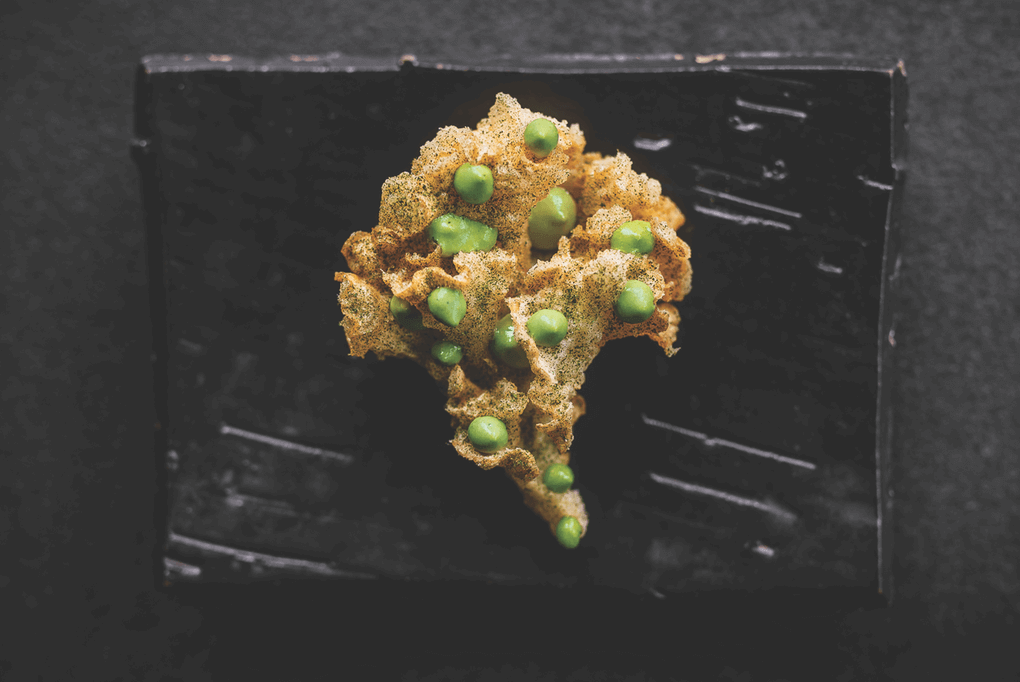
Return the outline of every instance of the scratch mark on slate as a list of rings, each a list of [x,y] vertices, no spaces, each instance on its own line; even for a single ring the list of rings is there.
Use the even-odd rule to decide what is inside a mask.
[[[200,550],[210,554],[221,556],[227,556],[247,564],[259,564],[267,567],[294,570],[347,578],[373,579],[377,576],[370,574],[337,569],[325,563],[299,559],[294,559],[245,550],[209,542],[181,535],[171,532],[168,538],[168,545],[175,544]]]
[[[206,350],[203,345],[180,337],[177,341],[177,349],[185,354],[197,357],[205,354]]]
[[[822,271],[834,274],[843,274],[843,268],[835,265],[829,264],[821,260],[817,264],[817,268]]]
[[[796,219],[802,218],[802,214],[798,212],[792,211],[774,206],[757,202],[727,193],[709,189],[699,185],[695,187],[695,191],[703,194],[748,206],[776,213],[788,217]]]
[[[681,434],[700,441],[707,447],[714,447],[718,446],[761,457],[814,471],[817,467],[811,462],[744,445],[723,439],[710,437],[707,434],[687,429],[654,419],[641,414],[642,421],[647,425]]]
[[[226,424],[221,424],[220,433],[224,435],[230,435],[280,448],[288,451],[331,459],[347,464],[353,463],[356,459],[351,455],[306,445],[233,427]]]
[[[165,575],[168,577],[176,577],[188,579],[200,578],[201,574],[201,568],[197,566],[191,565],[168,557],[164,557],[164,563]]]
[[[739,116],[734,115],[729,118],[728,121],[732,128],[740,132],[754,132],[763,129],[763,125],[760,123],[751,121],[747,122],[743,121]]]
[[[225,497],[226,504],[232,507],[249,507],[258,508],[284,516],[296,517],[298,514],[290,504],[284,501],[265,498],[260,496],[248,495],[237,493],[229,493]]]
[[[633,143],[636,148],[651,151],[660,151],[671,146],[672,140],[668,138],[653,139],[639,136],[634,139]]]
[[[739,506],[751,508],[774,515],[787,520],[793,520],[797,518],[795,514],[770,504],[753,499],[736,495],[712,488],[702,486],[652,472],[647,472],[653,481],[662,485],[686,492],[716,498]]]
[[[770,227],[787,231],[791,231],[792,227],[788,224],[771,220],[740,214],[704,206],[700,204],[694,204],[695,211],[709,216],[718,218],[743,225],[753,225]]]
[[[735,97],[735,104],[739,107],[765,113],[785,116],[802,120],[807,119],[807,113],[802,111],[787,108],[761,104],[750,102],[739,97]]]
[[[884,191],[893,191],[893,186],[889,184],[883,183],[870,179],[863,175],[858,175],[857,179],[867,186],[875,188]]]
[[[776,553],[774,549],[760,542],[754,545],[751,549],[752,552],[767,559],[773,559]]]

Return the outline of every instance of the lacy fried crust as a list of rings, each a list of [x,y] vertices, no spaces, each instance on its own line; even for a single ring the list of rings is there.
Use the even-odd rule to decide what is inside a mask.
[[[673,201],[662,195],[660,182],[633,171],[625,153],[610,157],[584,152],[585,139],[578,126],[550,118],[560,137],[557,145],[548,156],[538,159],[523,142],[524,128],[534,119],[549,118],[521,107],[515,99],[500,93],[486,118],[475,129],[446,127],[422,147],[409,172],[387,179],[382,187],[378,226],[352,234],[341,249],[351,272],[336,272],[345,334],[353,356],[405,357],[416,361],[447,388],[447,410],[452,419],[454,451],[484,469],[503,468],[521,490],[525,503],[547,522],[553,534],[562,516],[575,516],[586,533],[589,518],[578,491],[555,493],[542,484],[541,473],[553,463],[569,463],[574,424],[586,409],[579,393],[587,367],[608,340],[629,336],[648,336],[672,356],[680,317],[671,302],[681,301],[691,288],[690,248],[675,234],[685,219]],[[560,241],[554,254],[532,250],[527,219],[532,208],[556,186],[564,188],[576,201],[578,225]],[[445,257],[426,231],[432,220],[449,212],[495,227],[498,235],[494,249]],[[639,280],[650,286],[658,301],[655,312],[644,323],[624,324],[613,313],[614,301],[628,280]],[[467,204],[452,187],[454,173],[463,163],[488,166],[495,182],[492,197],[481,205]],[[556,347],[539,347],[526,332],[530,315],[547,307],[562,312],[568,320],[568,335]],[[644,256],[610,249],[612,232],[629,220],[648,220],[655,238],[654,251]],[[493,356],[490,345],[497,322],[510,313],[516,338],[528,359],[527,369],[512,369]],[[507,425],[508,445],[493,453],[479,452],[466,434],[473,418],[492,415]],[[431,315],[426,298],[437,286],[462,292],[468,312],[455,328]],[[388,307],[395,295],[420,312],[423,330],[410,331],[397,324]],[[450,368],[431,356],[432,344],[444,339],[462,347],[462,361]]]

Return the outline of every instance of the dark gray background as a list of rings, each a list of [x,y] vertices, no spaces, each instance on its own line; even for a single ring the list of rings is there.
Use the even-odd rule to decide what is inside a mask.
[[[1015,642],[1020,641],[1020,416],[1017,405],[1020,379],[1020,239],[1016,238],[1020,156],[1020,5],[1007,2],[849,2],[636,3],[448,2],[129,2],[5,2],[0,23],[4,55],[2,276],[4,317],[0,332],[3,401],[0,437],[0,622],[17,632],[0,639],[0,678],[13,679],[228,679],[224,670],[272,671],[281,679],[316,679],[309,671],[329,659],[333,676],[365,664],[370,643],[383,647],[375,673],[404,680],[445,679],[799,679],[799,664],[823,665],[824,679],[1015,679],[1020,671]],[[134,68],[143,54],[162,52],[265,54],[332,52],[437,57],[532,52],[698,52],[775,51],[880,54],[904,59],[910,88],[910,159],[903,215],[903,279],[896,339],[894,468],[897,602],[889,609],[834,613],[808,621],[784,621],[781,614],[738,614],[741,625],[707,633],[677,612],[661,622],[623,622],[611,614],[583,637],[549,640],[532,632],[465,650],[450,640],[416,652],[407,623],[445,625],[417,614],[442,606],[407,591],[407,611],[383,613],[324,599],[312,588],[296,594],[292,610],[261,610],[258,589],[229,602],[248,606],[225,614],[213,594],[154,590],[156,472],[153,458],[149,316],[138,174],[130,159]],[[287,618],[321,617],[320,637],[296,643],[286,638]],[[507,614],[482,613],[474,625],[497,634]]]

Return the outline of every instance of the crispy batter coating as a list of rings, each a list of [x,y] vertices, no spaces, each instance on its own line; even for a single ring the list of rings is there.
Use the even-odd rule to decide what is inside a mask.
[[[514,98],[500,93],[486,118],[474,129],[446,127],[422,147],[410,170],[383,183],[378,225],[370,232],[354,232],[341,250],[352,272],[337,272],[342,321],[352,355],[362,357],[370,350],[380,357],[407,357],[419,363],[438,381],[446,383],[456,451],[483,469],[503,468],[521,489],[525,503],[547,522],[553,534],[562,516],[576,516],[586,533],[589,519],[579,492],[554,493],[544,485],[540,474],[552,463],[568,464],[574,424],[586,409],[578,392],[588,367],[606,341],[629,336],[648,336],[672,356],[680,317],[671,302],[681,301],[691,288],[690,248],[675,233],[685,219],[673,201],[662,195],[660,182],[633,171],[625,153],[605,158],[596,153],[584,153],[584,137],[578,126],[550,118],[560,135],[557,147],[539,160],[522,141],[527,123],[546,116],[522,108]],[[532,208],[558,185],[576,199],[578,224],[553,255],[531,250],[527,219]],[[498,231],[496,246],[487,252],[463,252],[447,258],[426,231],[431,220],[450,212],[488,225]],[[657,297],[656,309],[647,321],[628,325],[615,316],[614,303],[628,279],[646,283]],[[487,166],[492,172],[495,188],[491,199],[477,206],[462,200],[453,188],[453,174],[462,163]],[[537,346],[525,327],[531,314],[547,307],[562,312],[569,322],[566,338],[554,347]],[[631,219],[650,222],[656,245],[648,255],[633,255],[610,248],[613,230]],[[514,336],[528,359],[528,368],[516,370],[499,361],[490,348],[496,324],[509,312],[514,324]],[[492,454],[478,451],[468,439],[468,425],[479,416],[495,416],[507,426],[508,445]],[[437,287],[455,288],[464,295],[468,312],[456,327],[447,326],[430,313],[426,297]],[[388,307],[394,295],[420,311],[424,329],[412,332],[397,324]],[[463,349],[463,359],[451,369],[431,356],[432,344],[445,338]]]

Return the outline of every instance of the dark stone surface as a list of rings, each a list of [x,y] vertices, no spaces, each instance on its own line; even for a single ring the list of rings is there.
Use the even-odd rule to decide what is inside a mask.
[[[3,207],[6,226],[0,364],[4,374],[0,476],[3,612],[16,631],[0,643],[3,679],[234,679],[239,675],[334,680],[339,669],[412,680],[521,678],[536,679],[1015,679],[1020,550],[1019,438],[1020,334],[1016,304],[1020,251],[1015,231],[1020,170],[1016,164],[1020,8],[993,0],[880,4],[859,1],[706,3],[675,8],[662,2],[566,4],[526,3],[271,3],[224,0],[212,4],[9,2],[0,25],[5,71]],[[336,49],[359,54],[415,53],[483,58],[523,52],[701,53],[761,51],[853,53],[903,58],[911,79],[911,169],[903,209],[902,317],[897,324],[894,451],[897,601],[889,609],[849,611],[821,604],[814,618],[784,619],[782,609],[741,601],[713,615],[691,603],[680,612],[574,601],[558,590],[494,608],[471,599],[454,622],[440,587],[429,597],[399,582],[385,591],[346,592],[314,583],[283,593],[271,585],[179,594],[152,590],[157,568],[157,481],[152,442],[149,310],[138,176],[130,156],[134,65],[147,53],[319,54]],[[564,634],[553,619],[537,623],[523,639],[505,625],[519,610],[543,604],[543,613],[576,614],[589,626]],[[373,609],[382,595],[405,604],[401,614]],[[389,647],[370,672],[363,667],[376,641]]]
[[[694,55],[661,59],[511,61],[472,66],[382,63],[323,56],[308,62],[205,59],[186,56],[146,59],[139,83],[139,156],[152,228],[156,329],[157,377],[168,376],[165,416],[170,456],[169,581],[242,581],[310,575],[615,587],[636,593],[853,586],[889,594],[888,553],[880,554],[875,490],[884,489],[887,452],[879,453],[876,425],[888,419],[888,395],[879,395],[879,354],[888,355],[891,306],[880,315],[883,282],[892,279],[897,257],[894,206],[902,189],[906,93],[903,75],[893,61],[744,58],[698,64]],[[557,119],[583,117],[588,150],[623,151],[688,209],[684,233],[694,251],[697,286],[681,306],[684,334],[682,354],[667,361],[645,340],[608,345],[584,390],[590,413],[578,425],[573,461],[594,522],[580,550],[562,552],[501,476],[476,472],[453,453],[438,391],[406,365],[348,358],[330,276],[347,235],[374,225],[381,180],[403,171],[439,125],[477,122],[500,90]]]

